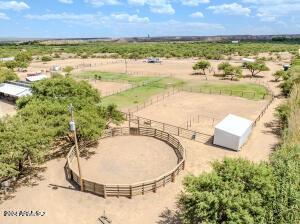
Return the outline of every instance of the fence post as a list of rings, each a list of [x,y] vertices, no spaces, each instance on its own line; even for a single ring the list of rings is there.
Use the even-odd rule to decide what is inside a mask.
[[[130,198],[131,200],[133,195],[132,192],[132,185],[130,185]]]
[[[155,179],[153,190],[154,194],[155,192],[156,194],[157,188],[156,184],[157,186],[157,181]]]
[[[106,186],[107,185],[103,185],[103,197],[106,198],[107,197]]]
[[[175,182],[175,172],[176,172],[175,170],[172,174],[171,179],[172,182]]]

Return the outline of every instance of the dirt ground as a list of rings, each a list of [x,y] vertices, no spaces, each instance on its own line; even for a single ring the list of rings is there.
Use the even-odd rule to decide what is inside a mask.
[[[98,223],[97,220],[105,211],[106,215],[115,223],[119,224],[123,223],[136,224],[144,223],[145,224],[170,224],[172,220],[176,219],[175,211],[178,195],[183,188],[182,183],[183,177],[190,174],[196,175],[211,170],[211,162],[217,160],[221,160],[225,157],[241,157],[250,159],[256,161],[267,160],[270,153],[278,141],[274,136],[273,132],[276,127],[274,123],[275,118],[273,114],[274,108],[280,102],[276,100],[273,106],[269,108],[258,124],[246,146],[239,152],[235,152],[196,142],[185,139],[180,139],[186,150],[186,170],[177,178],[175,183],[168,184],[165,188],[160,188],[157,193],[151,193],[131,199],[123,198],[110,198],[104,199],[95,195],[74,190],[72,185],[66,181],[63,169],[66,161],[65,158],[53,160],[44,164],[46,170],[36,179],[17,190],[10,199],[0,205],[0,214],[8,210],[38,210],[47,212],[44,217],[5,217],[1,216],[0,223],[15,224],[29,224],[36,223],[51,224],[55,223],[60,224],[69,224],[78,223],[87,224]],[[252,141],[259,136],[259,138]]]
[[[127,83],[110,82],[95,80],[91,81],[89,81],[90,84],[101,93],[101,96],[108,96],[116,93],[117,92],[121,92],[131,88],[132,86],[131,84]]]
[[[81,158],[82,175],[85,179],[100,183],[113,184],[131,184],[143,181],[154,179],[172,170],[177,164],[177,157],[174,151],[170,146],[163,142],[154,138],[142,136],[119,136],[117,137],[101,139],[97,148],[90,151],[96,153],[87,159]],[[78,173],[76,158],[72,164],[73,169]]]
[[[12,115],[16,114],[16,106],[11,102],[4,100],[5,99],[0,99],[0,118],[7,115]]]
[[[110,198],[104,199],[95,195],[78,191],[66,180],[64,172],[65,158],[53,160],[44,164],[45,171],[40,173],[37,179],[33,179],[31,183],[27,183],[12,194],[11,198],[0,204],[0,223],[15,224],[39,223],[48,224],[56,223],[67,224],[79,223],[86,224],[98,223],[97,218],[105,212],[114,223],[145,224],[167,224],[176,223],[174,213],[178,196],[183,188],[182,181],[184,177],[189,174],[197,175],[211,170],[211,161],[221,160],[225,157],[243,157],[256,162],[268,159],[269,155],[278,143],[278,139],[275,133],[278,131],[274,110],[283,101],[276,98],[255,128],[249,140],[239,153],[214,146],[179,138],[186,150],[186,170],[177,178],[175,183],[168,184],[165,188],[159,189],[157,193],[151,193],[131,199],[123,198]],[[171,97],[162,102],[140,111],[137,115],[182,126],[186,125],[186,120],[196,116],[197,121],[197,114],[221,119],[230,112],[253,120],[258,114],[266,101],[253,101],[235,97],[210,95],[190,93],[182,93]],[[151,75],[166,73],[184,79],[201,81],[206,79],[202,76],[191,76],[192,66],[196,61],[195,59],[165,59],[162,64],[147,64],[141,61],[128,63],[128,71]],[[273,82],[271,74],[282,66],[283,62],[267,62],[272,71],[264,72],[262,78],[252,79],[243,79],[239,82],[250,82],[264,83],[269,86],[275,94],[279,93],[278,83]],[[47,212],[44,217],[3,217],[4,210],[38,210]],[[82,63],[83,59],[67,59],[69,60],[56,61],[45,64],[40,63],[33,63],[29,69],[41,70],[41,66],[48,68],[50,64],[73,65]],[[120,72],[124,71],[124,64],[120,63],[100,65],[92,70],[113,71]],[[146,154],[140,156],[152,166],[159,166],[159,162],[166,159],[157,157],[151,158]],[[107,144],[109,151],[104,149],[106,156],[115,155],[117,144]],[[209,132],[210,119],[205,120],[203,116],[199,127],[193,123],[193,128],[201,128],[202,123]],[[95,163],[94,170],[105,170],[103,178],[114,168],[103,169],[102,165]],[[125,157],[123,165],[129,164],[133,166],[143,164]],[[107,59],[87,59],[83,63],[103,61],[107,62]],[[121,150],[125,149],[133,143],[125,141]],[[220,61],[210,61],[215,68]],[[123,161],[121,155],[114,162]],[[219,79],[210,75],[209,80]],[[110,179],[118,176],[109,175]],[[162,166],[154,170],[162,170]],[[104,154],[98,153],[96,157]],[[136,174],[138,179],[140,174]],[[86,175],[94,175],[89,173]],[[233,61],[234,64],[239,64]]]
[[[177,126],[183,127],[187,127],[187,121],[192,121],[190,129],[202,132],[209,134],[213,134],[213,127],[226,116],[230,113],[247,118],[254,121],[267,102],[266,100],[258,101],[248,100],[243,98],[227,96],[184,92],[179,93],[167,98],[163,101],[157,103],[138,111],[135,115]]]

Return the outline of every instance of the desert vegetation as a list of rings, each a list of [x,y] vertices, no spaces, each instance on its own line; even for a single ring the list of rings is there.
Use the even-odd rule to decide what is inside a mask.
[[[98,42],[75,44],[53,44],[46,45],[36,42],[31,42],[20,44],[5,44],[0,47],[0,57],[6,57],[18,54],[21,49],[24,49],[32,53],[32,55],[52,55],[57,58],[62,53],[70,53],[79,58],[97,57],[98,54],[103,54],[98,56],[103,57],[118,57],[134,59],[149,57],[164,57],[168,58],[175,57],[182,58],[197,57],[209,59],[220,59],[225,55],[229,56],[236,54],[241,56],[256,55],[263,52],[269,52],[274,53],[287,51],[296,54],[299,47],[295,42],[291,43],[284,41],[254,42],[241,42],[240,44],[236,45],[226,42],[222,42],[218,43],[214,42],[173,42],[141,43],[126,43],[104,42]]]

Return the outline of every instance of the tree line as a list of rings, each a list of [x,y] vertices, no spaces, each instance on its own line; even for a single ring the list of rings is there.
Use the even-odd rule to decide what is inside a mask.
[[[196,57],[208,59],[222,59],[224,55],[229,56],[235,54],[242,56],[257,55],[258,53],[271,52],[290,52],[296,54],[299,48],[299,44],[289,43],[284,41],[268,42],[242,42],[238,44],[213,42],[157,42],[135,43],[103,42],[98,41],[97,42],[70,44],[51,44],[45,45],[40,43],[24,44],[12,44],[2,45],[0,49],[0,57],[8,57],[16,55],[22,50],[25,50],[36,56],[44,56],[44,60],[48,60],[52,58],[58,58],[63,53],[70,53],[82,58],[94,57],[98,57],[97,54],[102,54],[103,58],[107,53],[109,57],[118,57],[135,59],[139,59],[149,57],[161,57],[172,58],[170,57],[185,58]]]

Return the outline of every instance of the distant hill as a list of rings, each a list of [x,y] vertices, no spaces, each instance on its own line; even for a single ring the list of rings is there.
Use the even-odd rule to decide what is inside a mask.
[[[136,37],[114,38],[105,37],[101,38],[8,38],[0,38],[0,42],[18,42],[18,43],[34,41],[45,44],[72,44],[79,43],[100,41],[119,42],[155,42],[178,41],[229,41],[233,40],[250,41],[262,41],[279,40],[283,40],[300,39],[300,34],[285,34],[281,35],[232,35],[210,36],[169,36],[147,37]]]

